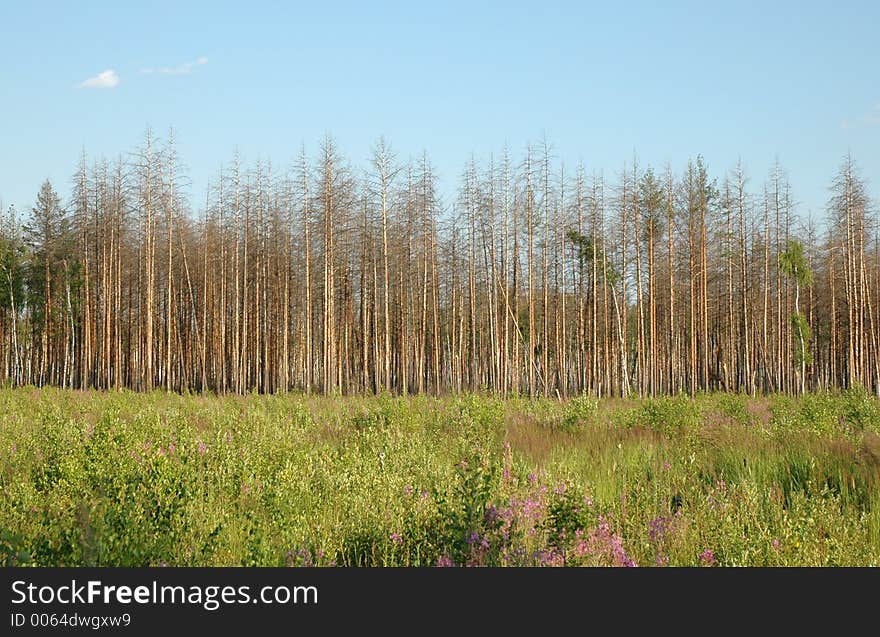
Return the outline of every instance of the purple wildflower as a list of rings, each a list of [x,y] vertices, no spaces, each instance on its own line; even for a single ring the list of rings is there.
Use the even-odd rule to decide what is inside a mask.
[[[651,542],[655,544],[662,542],[665,538],[670,529],[670,518],[660,516],[650,521],[649,526],[649,537]]]
[[[204,455],[207,451],[207,445],[201,441],[199,441],[198,446],[198,451],[199,455]]]
[[[700,555],[700,562],[707,566],[713,566],[717,564],[716,559],[712,550],[707,548]]]
[[[536,552],[534,556],[538,565],[546,567],[560,567],[565,565],[565,559],[563,554],[552,549],[548,550],[540,550]]]
[[[438,567],[451,567],[456,566],[452,560],[449,556],[444,554],[437,560],[436,565]]]
[[[301,548],[296,551],[288,551],[287,556],[287,562],[288,566],[294,566],[311,567],[315,565],[311,551],[306,548]]]
[[[636,563],[627,553],[623,545],[622,538],[613,532],[609,523],[605,517],[599,516],[599,525],[587,535],[581,530],[576,531],[576,541],[572,552],[577,557],[583,558],[589,556],[594,557],[600,564],[608,564],[612,566],[635,567]]]
[[[395,544],[400,544],[404,541],[403,540],[402,536],[396,532],[394,532],[390,534],[390,540]]]
[[[543,517],[542,504],[540,501],[529,497],[522,504],[522,511],[524,518],[532,520],[538,520]]]
[[[771,543],[771,545],[774,549],[778,551],[779,550],[781,546],[781,542],[778,538],[774,538]]]

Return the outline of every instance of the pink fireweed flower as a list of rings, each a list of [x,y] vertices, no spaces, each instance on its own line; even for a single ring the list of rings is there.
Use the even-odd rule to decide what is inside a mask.
[[[522,514],[526,519],[537,520],[543,517],[543,507],[541,502],[530,497],[522,503]]]
[[[565,558],[563,554],[551,549],[549,550],[541,550],[535,553],[535,558],[538,564],[538,565],[546,567],[561,567],[565,565]]]
[[[712,550],[707,548],[700,555],[700,562],[704,565],[709,566],[713,566],[717,564],[716,559]]]
[[[443,555],[437,560],[436,567],[453,567],[454,563],[448,555]]]
[[[402,536],[396,532],[394,532],[390,534],[390,540],[395,544],[400,544],[404,541],[403,540]]]
[[[771,543],[771,545],[774,549],[778,551],[779,550],[781,546],[781,542],[778,538],[774,538]]]
[[[588,534],[578,529],[575,534],[576,539],[572,552],[575,557],[583,558],[589,556],[597,559],[599,563],[622,567],[634,567],[638,565],[627,553],[624,547],[622,538],[614,533],[608,521],[604,516],[599,516],[599,525]]]
[[[649,538],[652,543],[659,543],[665,538],[670,529],[670,524],[671,520],[669,518],[661,516],[650,521],[649,526]]]
[[[201,441],[199,441],[198,446],[198,451],[199,455],[204,455],[207,451],[207,445]]]

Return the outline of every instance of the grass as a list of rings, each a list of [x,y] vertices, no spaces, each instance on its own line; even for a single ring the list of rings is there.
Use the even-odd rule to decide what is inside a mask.
[[[622,401],[575,398],[566,402],[478,396],[391,398],[320,398],[295,395],[224,397],[85,392],[24,388],[0,392],[0,557],[9,565],[314,565],[369,566],[490,565],[786,566],[880,565],[880,404],[860,390],[834,395],[748,397],[728,394]]]

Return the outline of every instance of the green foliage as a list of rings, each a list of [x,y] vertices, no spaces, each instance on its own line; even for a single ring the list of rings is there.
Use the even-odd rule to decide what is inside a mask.
[[[663,433],[671,437],[693,430],[700,421],[701,413],[699,403],[692,398],[682,395],[673,397],[664,396],[644,401],[642,407],[633,424],[649,428]]]
[[[546,526],[548,533],[548,540],[551,546],[558,549],[565,545],[565,539],[574,536],[578,530],[589,528],[596,523],[596,514],[586,503],[584,498],[571,479],[555,487],[549,502],[546,521]]]
[[[864,387],[856,386],[845,391],[841,398],[841,418],[849,428],[857,432],[872,431],[880,431],[880,403],[868,393]]]
[[[572,228],[567,231],[567,236],[571,244],[575,251],[577,261],[580,268],[586,268],[592,264],[594,259],[598,262],[598,270],[599,276],[605,278],[610,285],[614,286],[619,279],[619,274],[613,265],[610,259],[606,260],[604,243],[595,245],[592,238],[580,233]]]
[[[470,453],[456,465],[453,481],[449,488],[435,492],[441,523],[440,543],[446,555],[459,565],[468,561],[477,537],[481,539],[488,534],[490,522],[486,516],[497,488],[499,473],[491,457],[487,453],[477,450]]]
[[[562,416],[558,423],[558,428],[564,431],[568,431],[572,432],[577,431],[591,424],[598,412],[598,408],[599,402],[597,398],[583,394],[568,401],[563,410]]]
[[[592,261],[596,253],[596,246],[594,246],[592,238],[582,234],[573,229],[567,231],[567,236],[576,252],[576,256],[579,264],[582,268]]]
[[[752,397],[725,394],[637,401],[499,399],[473,395],[456,398],[319,398],[299,396],[190,397],[159,393],[90,393],[24,388],[0,391],[0,556],[6,565],[140,566],[145,565],[338,565],[342,566],[519,565],[880,565],[880,403],[861,388],[834,395]]]
[[[655,241],[663,233],[666,220],[665,209],[665,202],[666,194],[662,185],[653,173],[653,169],[649,167],[642,177],[639,182],[639,195],[642,213],[644,217],[641,237],[644,242],[650,241],[652,232]]]
[[[20,548],[25,542],[21,537],[3,528],[0,528],[0,562],[6,567],[21,566],[25,566],[29,565],[30,557],[26,551]]]
[[[812,283],[812,272],[809,268],[807,259],[805,255],[803,243],[797,240],[791,240],[787,242],[786,250],[780,256],[780,265],[783,272],[794,279],[800,287],[809,287]]]
[[[24,262],[26,253],[23,244],[11,238],[0,236],[0,308],[7,310],[11,309],[14,301],[18,310],[24,301],[24,281],[25,277]]]

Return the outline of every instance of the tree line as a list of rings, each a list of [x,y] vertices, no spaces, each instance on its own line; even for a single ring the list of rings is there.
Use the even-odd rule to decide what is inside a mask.
[[[27,216],[10,207],[0,216],[0,384],[235,392],[401,393],[487,391],[499,394],[627,396],[725,391],[793,393],[861,385],[880,395],[880,223],[854,159],[847,155],[829,182],[829,199],[823,219],[801,218],[785,171],[779,164],[754,188],[741,163],[714,178],[700,156],[679,170],[641,166],[636,156],[610,178],[556,161],[548,141],[464,166],[453,201],[443,202],[428,155],[400,162],[384,139],[376,142],[369,164],[358,168],[345,159],[328,135],[312,157],[303,149],[288,167],[262,161],[246,166],[237,154],[221,167],[199,206],[191,205],[172,130],[164,140],[147,131],[137,149],[112,161],[81,156],[65,198],[46,180]]]

